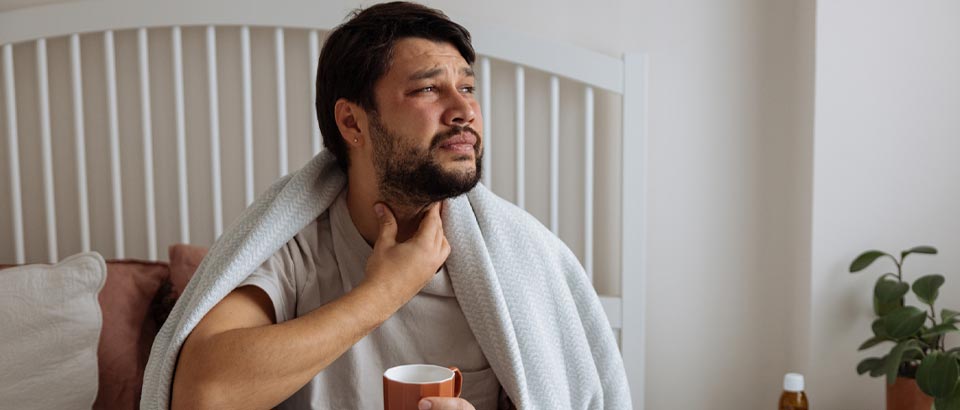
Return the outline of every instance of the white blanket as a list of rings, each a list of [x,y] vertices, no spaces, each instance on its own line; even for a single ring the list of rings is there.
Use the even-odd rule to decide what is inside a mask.
[[[632,409],[632,405],[622,361],[611,329],[594,290],[578,260],[562,242],[533,217],[479,185],[466,195],[448,201],[444,217],[444,230],[453,251],[445,263],[460,306],[484,354],[508,395],[519,409]],[[332,155],[324,150],[300,170],[277,181],[251,205],[211,248],[155,339],[144,378],[140,409],[169,409],[172,378],[181,345],[203,316],[273,253],[330,206],[344,186],[345,178]]]

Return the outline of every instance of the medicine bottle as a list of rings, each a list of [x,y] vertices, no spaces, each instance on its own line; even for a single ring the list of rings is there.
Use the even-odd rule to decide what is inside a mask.
[[[784,376],[783,387],[783,392],[781,395],[778,410],[809,410],[807,398],[804,389],[804,379],[803,375],[796,373],[788,373]]]

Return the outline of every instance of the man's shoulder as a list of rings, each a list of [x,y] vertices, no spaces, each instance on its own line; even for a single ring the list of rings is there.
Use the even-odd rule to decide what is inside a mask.
[[[314,259],[315,255],[322,253],[322,249],[327,241],[322,238],[325,234],[328,238],[330,234],[330,224],[328,214],[326,211],[310,222],[294,235],[287,240],[271,257],[273,259],[281,259],[285,260],[310,258]],[[296,261],[301,264],[305,261]]]

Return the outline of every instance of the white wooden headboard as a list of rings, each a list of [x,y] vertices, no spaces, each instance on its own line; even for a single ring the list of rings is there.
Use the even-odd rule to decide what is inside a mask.
[[[298,167],[323,148],[313,109],[314,75],[324,34],[342,22],[355,3],[348,1],[181,0],[157,2],[108,0],[67,3],[0,13],[0,95],[0,194],[0,263],[52,262],[79,251],[95,250],[110,258],[165,259],[166,246],[179,242],[209,245],[268,182]],[[620,59],[569,45],[503,30],[453,16],[473,34],[485,134],[484,184],[537,217],[572,248],[594,280],[611,323],[618,334],[636,409],[644,408],[645,172],[646,64],[643,56],[627,55]]]

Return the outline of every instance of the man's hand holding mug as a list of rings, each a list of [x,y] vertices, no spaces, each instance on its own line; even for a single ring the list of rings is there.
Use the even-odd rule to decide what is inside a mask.
[[[473,406],[465,400],[459,398],[462,388],[462,373],[455,367],[446,367],[422,364],[413,364],[393,367],[384,372],[383,378],[384,392],[384,410],[475,410]]]

